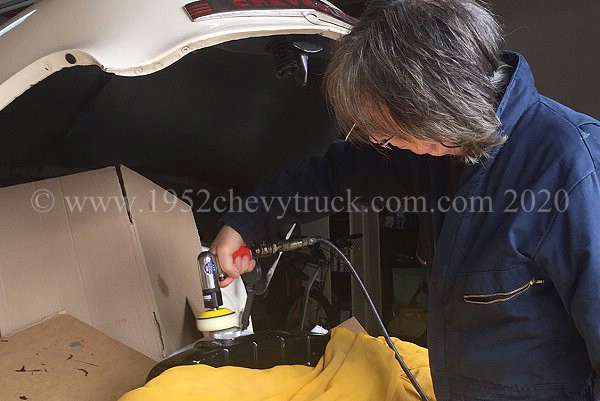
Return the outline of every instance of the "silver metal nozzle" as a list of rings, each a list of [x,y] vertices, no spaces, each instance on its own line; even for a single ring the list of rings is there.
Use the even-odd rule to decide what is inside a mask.
[[[253,255],[258,258],[263,257],[275,255],[281,252],[286,252],[312,245],[316,243],[316,238],[312,237],[306,237],[301,239],[295,240],[291,240],[281,241],[274,243],[269,244],[265,243],[260,244],[254,247],[252,251]]]

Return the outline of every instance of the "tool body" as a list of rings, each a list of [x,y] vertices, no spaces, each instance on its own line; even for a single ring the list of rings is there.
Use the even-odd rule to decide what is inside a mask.
[[[217,309],[223,305],[221,290],[218,282],[224,280],[226,276],[221,268],[218,260],[218,256],[208,251],[204,251],[199,254],[198,259],[198,264],[202,287],[204,306],[208,309]],[[232,255],[234,259],[239,256],[248,256],[252,257],[252,253],[249,247],[242,247]]]
[[[239,335],[240,331],[244,330],[248,327],[254,296],[263,294],[266,290],[270,280],[270,274],[264,274],[258,262],[253,271],[242,275],[242,279],[244,283],[248,297],[240,321],[236,320],[236,314],[228,308],[222,308],[223,300],[219,282],[227,277],[220,265],[218,256],[208,251],[203,251],[198,257],[198,267],[201,280],[204,306],[206,310],[197,319],[197,326],[200,331],[208,332],[215,338],[215,333],[220,337],[226,330],[230,337]],[[245,256],[260,258],[275,255],[314,244],[317,239],[308,237],[296,240],[287,240],[274,243],[263,243],[256,245],[251,248],[243,246],[232,255],[234,259],[239,256]]]
[[[223,300],[219,282],[225,279],[226,276],[220,266],[218,256],[208,251],[204,251],[199,254],[198,259],[198,268],[201,281],[203,301],[205,309],[196,319],[198,331],[207,332],[213,337],[224,336],[228,338],[233,338],[242,334],[240,329],[245,329],[248,325],[243,326],[238,319],[234,311],[228,308],[221,308],[223,304]],[[251,250],[246,247],[242,247],[232,255],[234,257],[247,255],[251,257]]]

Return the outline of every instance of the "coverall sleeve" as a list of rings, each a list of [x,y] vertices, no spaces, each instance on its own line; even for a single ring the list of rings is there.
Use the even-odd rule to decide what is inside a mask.
[[[244,201],[241,210],[230,211],[219,220],[237,230],[248,245],[272,237],[283,224],[292,222],[305,223],[330,215],[347,207],[354,208],[359,205],[368,203],[377,196],[387,197],[388,195],[407,192],[408,174],[404,180],[396,174],[397,169],[408,169],[408,158],[401,155],[406,151],[400,151],[400,157],[395,156],[394,161],[371,146],[357,146],[340,140],[333,143],[323,157],[309,157],[298,168],[282,172],[274,182],[259,185]],[[318,197],[319,201],[312,200],[307,197]]]
[[[571,315],[575,324],[585,341],[591,363],[596,372],[595,393],[596,399],[600,399],[600,384],[597,380],[600,376],[600,212],[598,208],[600,196],[600,183],[597,170],[580,181],[570,190],[565,198],[567,202],[562,207],[567,209],[563,212],[557,212],[534,256],[536,263],[547,271],[565,306]]]

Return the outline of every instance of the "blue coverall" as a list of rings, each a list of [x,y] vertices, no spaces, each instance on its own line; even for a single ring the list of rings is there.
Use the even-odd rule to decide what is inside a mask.
[[[334,143],[324,157],[312,157],[296,169],[284,172],[275,182],[259,186],[252,195],[266,197],[295,195],[333,197],[344,193],[349,188],[367,204],[377,196],[424,196],[433,209],[419,214],[419,256],[429,269],[428,342],[431,369],[438,401],[511,400],[550,401],[600,400],[600,385],[596,378],[600,371],[600,185],[598,173],[600,162],[600,124],[596,119],[576,112],[537,93],[529,65],[521,55],[507,52],[503,57],[516,68],[496,112],[508,142],[491,150],[491,157],[463,167],[455,193],[449,191],[452,156],[439,157],[415,155],[406,150],[392,149],[385,154],[369,146],[358,147],[342,141]],[[269,211],[264,207],[254,212],[231,212],[222,217],[223,222],[237,230],[248,244],[265,239],[282,224],[289,221],[311,221],[327,213],[286,211],[284,218],[278,218],[285,211],[274,203]],[[438,200],[449,195],[461,200],[454,208],[436,207]],[[469,199],[488,199],[483,210]]]

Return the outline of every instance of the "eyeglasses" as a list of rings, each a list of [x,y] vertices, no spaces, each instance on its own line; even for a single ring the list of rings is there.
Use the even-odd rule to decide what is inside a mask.
[[[394,136],[393,135],[388,138],[383,140],[373,142],[374,145],[382,147],[386,149],[391,149],[390,145],[392,140],[393,140]],[[347,141],[350,136],[355,129],[357,124],[353,124],[346,136],[344,140]]]
[[[348,139],[356,127],[356,122],[355,125],[354,123],[345,137],[344,141],[348,141]]]
[[[381,147],[385,149],[392,149],[391,144],[391,143],[395,137],[396,136],[392,135],[387,138],[382,140],[376,141],[372,141],[372,143],[376,146]],[[459,148],[462,146],[460,145],[448,145],[442,142],[439,142],[440,145],[444,147],[450,149],[454,149]],[[346,142],[350,136],[355,129],[357,124],[353,124],[345,138]]]
[[[391,149],[391,147],[390,145],[394,137],[395,136],[390,136],[389,138],[376,142],[375,144],[380,147],[387,149]]]

